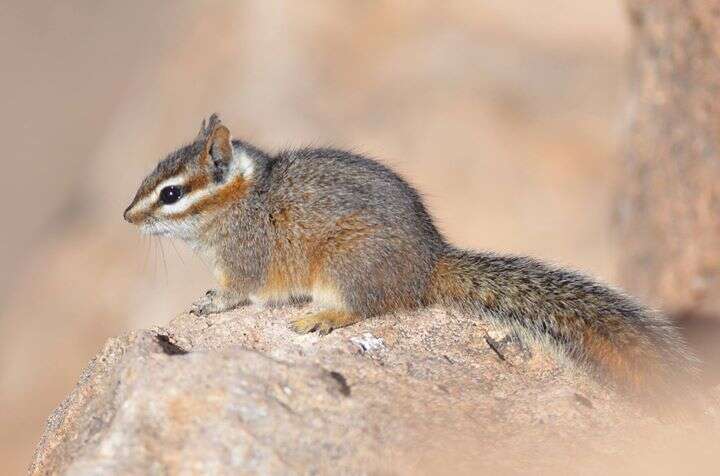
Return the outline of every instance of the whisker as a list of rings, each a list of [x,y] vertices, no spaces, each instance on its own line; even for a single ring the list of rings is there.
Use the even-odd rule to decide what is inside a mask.
[[[166,284],[169,282],[169,275],[168,271],[166,258],[163,244],[162,237],[158,237],[158,241],[160,248],[161,257],[165,274]]]
[[[158,255],[157,251],[156,240],[151,235],[150,239],[152,256],[153,258],[153,282],[155,282],[157,278]]]
[[[174,240],[171,238],[169,241],[169,242],[171,246],[174,250],[182,264],[185,265],[184,259],[183,258],[175,245]]]
[[[147,265],[150,252],[150,244],[146,236],[144,235],[140,235],[142,241],[142,245],[144,253],[142,268],[142,273],[145,274],[147,270]]]
[[[202,255],[203,254],[198,253],[197,250],[193,250],[193,254],[200,260],[208,271],[212,274],[214,272],[213,271],[210,266]]]

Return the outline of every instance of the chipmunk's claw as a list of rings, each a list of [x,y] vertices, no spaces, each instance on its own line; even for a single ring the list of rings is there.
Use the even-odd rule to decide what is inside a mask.
[[[317,332],[321,335],[328,335],[333,329],[331,323],[323,320],[316,314],[311,315],[298,318],[291,321],[291,328],[296,332],[300,334],[304,334],[318,331]]]

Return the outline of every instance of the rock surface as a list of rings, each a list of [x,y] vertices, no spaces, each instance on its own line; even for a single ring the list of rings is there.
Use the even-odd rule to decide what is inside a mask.
[[[519,346],[500,332],[488,330],[479,320],[434,310],[371,319],[325,336],[292,334],[287,324],[290,317],[309,310],[289,307],[268,309],[249,307],[205,318],[182,314],[165,327],[139,331],[110,340],[82,373],[78,385],[50,417],[30,468],[30,474],[279,474],[496,473],[563,468],[569,454],[583,459],[584,468],[600,468],[610,460],[629,457],[629,445],[640,433],[649,435],[647,448],[659,448],[679,429],[666,427],[579,372],[560,368],[544,353]]]

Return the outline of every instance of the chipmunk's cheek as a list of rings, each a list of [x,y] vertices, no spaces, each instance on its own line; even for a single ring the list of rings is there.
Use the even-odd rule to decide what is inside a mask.
[[[146,222],[139,225],[140,233],[144,235],[154,235],[152,236],[161,235],[168,235],[168,230],[164,227],[156,223],[150,222]]]

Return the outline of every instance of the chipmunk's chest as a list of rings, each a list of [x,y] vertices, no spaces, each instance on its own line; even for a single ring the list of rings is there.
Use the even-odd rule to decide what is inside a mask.
[[[217,249],[198,242],[190,243],[189,245],[193,251],[198,257],[212,272],[214,278],[221,288],[225,288],[229,287],[230,275],[227,264],[221,259],[221,256]]]

